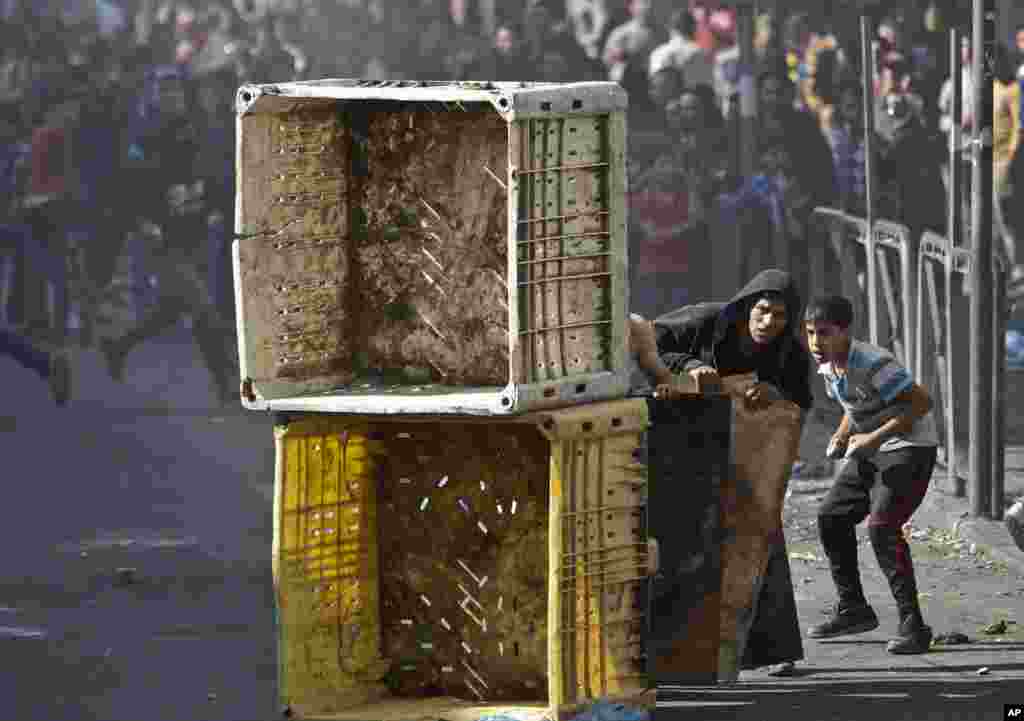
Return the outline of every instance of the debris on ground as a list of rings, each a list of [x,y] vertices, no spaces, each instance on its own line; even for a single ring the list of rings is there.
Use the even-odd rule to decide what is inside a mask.
[[[822,560],[821,558],[812,553],[808,552],[794,552],[790,554],[790,560],[800,560],[810,562],[814,562]]]
[[[977,675],[981,676],[989,674],[990,670],[988,667],[983,667],[979,669],[978,668]]]
[[[774,677],[790,677],[796,675],[796,668],[794,662],[784,662],[770,668],[767,675]]]
[[[645,709],[630,708],[622,704],[613,704],[606,701],[598,701],[587,710],[573,717],[573,721],[649,721],[650,713]]]
[[[949,632],[935,637],[933,643],[939,645],[961,645],[971,643],[970,639],[965,634],[957,632]]]
[[[1005,619],[1000,619],[1000,620],[986,626],[982,629],[982,633],[989,635],[1001,635],[1007,633],[1009,625],[1016,622]]]

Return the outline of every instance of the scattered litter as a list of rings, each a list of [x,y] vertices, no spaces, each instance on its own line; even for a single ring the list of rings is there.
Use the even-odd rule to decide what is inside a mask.
[[[988,667],[983,667],[979,669],[978,668],[977,675],[981,676],[989,674],[990,670]]]
[[[813,553],[807,552],[795,552],[790,554],[790,558],[793,560],[799,560],[811,562],[816,561],[820,561],[821,559]]]
[[[972,643],[970,640],[965,634],[957,632],[949,632],[951,633],[941,634],[934,639],[934,643],[940,645],[960,645]]]
[[[570,719],[573,721],[649,721],[651,715],[648,710],[640,708],[630,708],[622,704],[613,704],[606,701],[598,701],[586,710]]]
[[[794,662],[784,662],[772,667],[767,674],[773,677],[790,677],[796,675],[796,668]]]
[[[63,544],[58,547],[58,552],[74,552],[85,558],[88,552],[115,549],[131,549],[136,551],[160,549],[178,549],[196,547],[199,543],[198,538],[191,536],[166,536],[145,531],[134,533],[130,532],[103,534],[97,538]]]
[[[1009,625],[1015,622],[1002,619],[998,621],[988,625],[982,629],[982,633],[989,635],[1001,635],[1007,633]]]
[[[37,629],[22,627],[12,627],[0,626],[0,638],[6,637],[20,639],[41,639],[46,637],[46,632],[41,629]]]

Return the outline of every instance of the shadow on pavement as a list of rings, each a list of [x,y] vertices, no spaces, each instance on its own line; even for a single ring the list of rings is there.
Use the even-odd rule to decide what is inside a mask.
[[[742,683],[734,686],[693,688],[688,690],[658,690],[655,721],[701,720],[714,721],[782,718],[787,713],[789,718],[819,721],[948,721],[965,719],[985,721],[1003,719],[1003,704],[1020,703],[1024,694],[1019,679],[997,679],[1000,670],[1010,670],[994,664],[991,668],[995,678],[923,680],[902,678],[816,684],[799,680],[762,683]],[[836,669],[817,669],[820,673]]]

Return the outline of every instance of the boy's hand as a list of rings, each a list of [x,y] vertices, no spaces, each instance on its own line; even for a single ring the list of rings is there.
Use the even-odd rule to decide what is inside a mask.
[[[851,458],[866,459],[872,457],[879,449],[881,443],[868,434],[855,434],[850,436],[844,458]]]
[[[826,458],[833,460],[842,459],[846,452],[848,441],[848,437],[837,434],[831,438],[826,451]]]

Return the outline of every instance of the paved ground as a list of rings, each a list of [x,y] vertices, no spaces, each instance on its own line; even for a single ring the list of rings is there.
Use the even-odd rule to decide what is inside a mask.
[[[0,451],[4,458],[4,522],[0,527],[3,561],[0,576],[0,697],[5,705],[0,717],[20,721],[263,721],[277,717],[270,558],[273,463],[272,431],[267,416],[212,409],[206,373],[183,333],[177,333],[141,348],[130,360],[127,386],[111,383],[96,352],[83,352],[75,358],[75,396],[67,409],[54,408],[44,384],[8,359],[0,359],[0,372],[7,378],[0,414]],[[118,586],[118,568],[136,568],[135,583]]]
[[[906,528],[918,576],[923,613],[936,634],[963,633],[971,643],[960,645],[934,645],[929,654],[897,658],[886,654],[885,643],[895,631],[898,617],[895,604],[876,562],[863,524],[858,530],[864,587],[880,618],[881,628],[868,634],[827,641],[805,640],[805,660],[798,664],[795,678],[771,678],[763,671],[744,672],[734,687],[659,689],[656,721],[789,718],[822,721],[1003,719],[1003,704],[1024,702],[1024,554],[1016,548],[1002,523],[970,519],[968,500],[950,496],[951,485],[940,468],[921,508]],[[823,610],[836,598],[817,532],[816,509],[831,484],[830,478],[794,478],[785,511],[785,524],[802,631],[823,619]],[[821,417],[807,427],[800,455],[811,464],[821,458],[834,418]],[[1024,449],[1016,445],[1007,452],[1007,497],[1024,496]],[[1020,443],[1024,413],[1012,408],[1007,422],[1011,440]],[[982,630],[998,621],[1008,621],[1005,632],[989,635]]]
[[[65,411],[53,407],[45,385],[9,360],[0,358],[0,372],[7,377],[0,417],[0,452],[5,457],[5,522],[0,528],[4,559],[0,580],[0,693],[7,718],[23,721],[268,721],[277,718],[270,557],[273,452],[269,417],[212,408],[207,375],[185,333],[175,333],[143,348],[130,361],[126,386],[110,382],[97,353],[86,350],[75,359],[75,399]],[[1001,719],[1002,704],[1024,700],[1024,568],[1001,523],[960,522],[961,545],[948,533],[968,506],[942,493],[939,479],[909,530],[921,582],[923,608],[936,633],[961,631],[973,644],[941,647],[922,657],[890,658],[883,649],[897,616],[868,544],[863,545],[866,588],[883,621],[880,630],[849,640],[806,643],[807,658],[795,679],[771,679],[758,672],[744,674],[738,687],[663,691],[658,719],[764,719],[787,713],[797,719]],[[805,629],[819,620],[832,591],[812,521],[828,480],[794,480],[786,517],[801,623]],[[1024,494],[1024,454],[1015,450],[1008,460],[1008,491]],[[807,459],[821,458],[823,426],[809,429],[803,451]],[[981,627],[1001,619],[1014,621],[1003,635],[987,636]],[[118,586],[116,570],[125,567],[137,569],[134,584]],[[1024,414],[1012,415],[1009,431],[1019,444]]]

